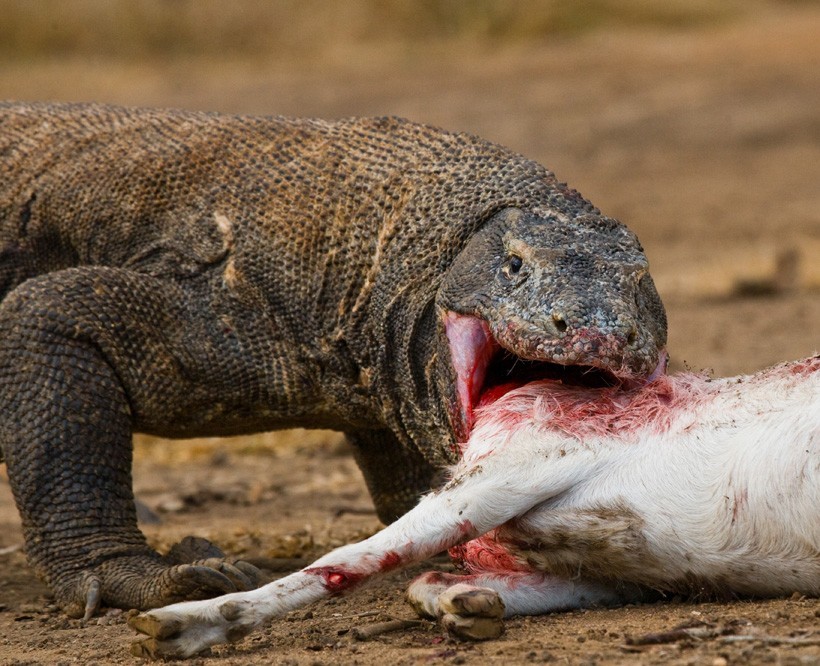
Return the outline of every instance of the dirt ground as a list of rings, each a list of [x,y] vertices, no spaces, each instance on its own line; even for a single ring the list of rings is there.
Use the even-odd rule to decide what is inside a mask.
[[[820,6],[796,1],[714,25],[688,29],[637,28],[486,49],[436,45],[427,51],[364,47],[308,61],[266,58],[230,60],[183,58],[132,63],[74,58],[3,62],[0,68],[0,98],[94,100],[140,105],[324,117],[394,114],[479,134],[510,146],[546,164],[607,212],[627,222],[642,238],[669,315],[672,368],[712,368],[717,375],[751,371],[781,360],[803,357],[820,348]],[[192,661],[198,664],[449,664],[518,663],[820,664],[820,600],[810,599],[694,603],[673,598],[662,604],[511,619],[501,639],[481,644],[453,644],[433,623],[359,642],[352,629],[393,617],[411,618],[401,592],[418,567],[343,598],[300,611],[241,642]],[[135,493],[160,519],[142,527],[159,549],[190,533],[208,537],[234,554],[252,558],[310,558],[379,529],[359,473],[339,436],[333,433],[292,432],[231,441],[168,442],[137,438]],[[60,615],[24,561],[19,520],[0,465],[0,665],[137,663],[127,652],[132,635],[119,612],[109,612],[84,627]],[[702,639],[680,635],[658,645],[632,646],[627,639],[667,631],[686,622],[708,629]],[[442,559],[427,566],[448,567]]]

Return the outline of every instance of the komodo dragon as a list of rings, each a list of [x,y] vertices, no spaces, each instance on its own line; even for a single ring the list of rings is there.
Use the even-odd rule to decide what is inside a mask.
[[[252,570],[213,556],[218,549],[203,546],[184,562],[155,553],[137,527],[131,483],[132,431],[175,437],[229,435],[296,426],[331,428],[347,433],[381,519],[388,523],[411,508],[441,468],[457,459],[457,441],[466,440],[480,395],[513,374],[598,383],[652,375],[665,362],[666,318],[637,238],[624,225],[602,214],[543,167],[491,142],[394,118],[351,119],[334,122],[116,108],[99,105],[8,104],[0,105],[0,440],[22,522],[28,559],[69,615],[90,617],[100,604],[143,609],[254,586]]]

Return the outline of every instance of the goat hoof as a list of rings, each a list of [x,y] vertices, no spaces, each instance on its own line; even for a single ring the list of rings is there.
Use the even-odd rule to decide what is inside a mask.
[[[503,631],[504,604],[498,593],[493,590],[460,583],[449,588],[439,596],[439,607],[442,613],[441,623],[450,635],[458,639],[475,641],[498,638]]]

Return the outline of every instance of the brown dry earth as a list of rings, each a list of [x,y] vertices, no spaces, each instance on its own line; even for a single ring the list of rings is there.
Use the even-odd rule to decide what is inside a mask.
[[[712,368],[716,374],[743,372],[817,351],[820,315],[820,10],[815,3],[795,3],[720,25],[691,31],[633,30],[494,49],[437,46],[413,52],[356,48],[306,62],[177,60],[134,64],[76,60],[3,63],[0,69],[0,98],[94,100],[149,106],[169,106],[253,113],[326,116],[397,114],[471,132],[504,143],[550,166],[608,213],[626,221],[642,238],[669,312],[672,367]],[[293,614],[236,645],[214,649],[212,655],[192,660],[199,664],[518,664],[523,663],[820,664],[820,601],[811,599],[695,603],[674,598],[662,604],[511,619],[501,640],[478,644],[452,643],[433,623],[360,642],[353,630],[391,617],[412,618],[401,591],[418,569],[393,575],[366,589]],[[190,532],[212,539],[237,556],[309,559],[379,527],[359,474],[337,434],[294,432],[239,440],[178,443],[138,439],[134,480],[137,496],[162,519],[142,528],[160,549]],[[0,665],[136,663],[127,651],[132,635],[119,612],[111,612],[83,627],[59,614],[24,561],[18,517],[0,466]],[[682,624],[697,625],[700,638],[678,632],[659,645],[632,646],[627,638],[668,631]]]

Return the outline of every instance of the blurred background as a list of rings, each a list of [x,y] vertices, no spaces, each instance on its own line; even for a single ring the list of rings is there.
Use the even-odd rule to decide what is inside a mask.
[[[803,0],[328,0],[72,0],[0,0],[0,94],[7,99],[101,101],[130,105],[174,107],[240,113],[332,117],[393,114],[475,134],[506,145],[545,164],[607,212],[629,224],[643,240],[670,317],[672,367],[712,368],[719,374],[747,371],[816,350],[820,319],[820,2]]]

